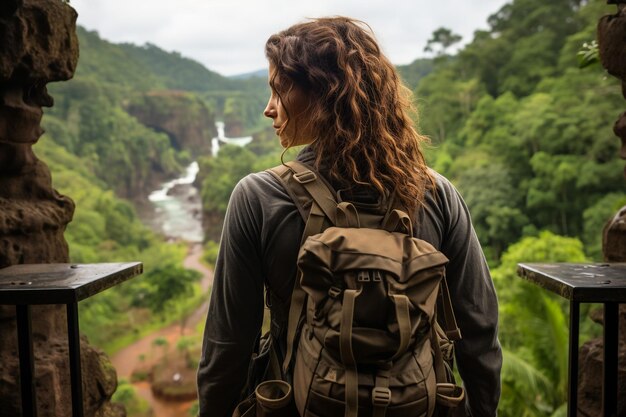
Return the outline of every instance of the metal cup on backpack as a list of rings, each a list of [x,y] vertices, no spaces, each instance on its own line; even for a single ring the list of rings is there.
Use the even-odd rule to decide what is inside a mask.
[[[290,405],[292,398],[292,389],[289,383],[281,380],[270,380],[259,384],[255,390],[256,404],[256,417],[289,417],[292,415]]]

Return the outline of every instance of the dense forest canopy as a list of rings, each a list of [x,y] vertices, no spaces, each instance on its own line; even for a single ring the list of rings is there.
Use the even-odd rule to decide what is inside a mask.
[[[578,261],[601,260],[601,228],[625,201],[623,163],[618,157],[619,141],[613,134],[611,125],[625,106],[618,83],[597,65],[579,69],[577,55],[584,43],[594,40],[598,17],[614,11],[601,0],[513,0],[489,17],[488,29],[475,32],[473,40],[453,54],[449,52],[459,39],[449,28],[437,29],[428,44],[432,56],[397,68],[406,86],[414,92],[419,115],[418,128],[432,139],[426,155],[430,165],[455,183],[469,206],[477,233],[490,263],[501,304],[501,339],[505,352],[501,416],[555,416],[564,411],[566,370],[562,348],[567,333],[564,302],[520,281],[514,274],[517,261]],[[75,216],[66,233],[73,261],[88,262],[138,259],[146,262],[146,277],[126,289],[84,305],[85,329],[97,329],[91,337],[104,340],[129,330],[132,325],[115,326],[130,305],[162,313],[172,306],[169,296],[188,295],[194,277],[181,267],[183,248],[163,243],[163,239],[142,225],[130,200],[142,200],[162,180],[178,175],[197,152],[173,140],[172,133],[142,124],[136,116],[149,108],[174,109],[167,114],[198,115],[210,124],[221,119],[234,135],[252,134],[255,140],[246,147],[223,146],[218,156],[201,155],[199,180],[208,235],[217,238],[231,191],[243,176],[279,163],[282,151],[270,126],[261,114],[269,93],[265,77],[226,78],[179,54],[166,52],[155,45],[115,45],[100,38],[97,33],[78,28],[81,56],[75,80],[50,86],[56,105],[44,117],[45,136],[35,150],[52,169],[55,186],[78,202]],[[582,332],[589,337],[599,329],[585,322]],[[213,255],[217,242],[207,243]],[[298,150],[282,155],[287,160]],[[171,285],[176,291],[164,292]]]
[[[587,3],[565,0],[551,2],[520,0],[507,5],[488,19],[492,30],[477,32],[473,41],[453,57],[446,56],[435,58],[435,70],[421,80],[415,92],[421,109],[420,120],[421,129],[433,139],[433,149],[429,151],[431,165],[458,184],[471,210],[479,237],[488,250],[491,260],[496,261],[508,245],[525,235],[533,235],[545,229],[561,235],[575,236],[583,239],[588,256],[600,258],[599,238],[603,222],[624,202],[622,164],[617,155],[619,144],[610,129],[623,103],[618,82],[607,75],[599,66],[578,69],[576,54],[584,42],[594,39],[598,17],[609,9],[600,0]]]

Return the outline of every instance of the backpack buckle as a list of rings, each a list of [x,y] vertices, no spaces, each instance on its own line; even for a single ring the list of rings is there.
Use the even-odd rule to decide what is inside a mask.
[[[360,282],[370,282],[370,276],[368,271],[364,270],[360,270],[359,272],[358,270],[357,281]]]
[[[328,291],[328,294],[331,298],[336,299],[341,293],[341,289],[337,287],[333,286],[331,286]]]
[[[375,406],[381,406],[385,407],[389,405],[391,400],[391,392],[389,388],[379,387],[374,387],[372,390],[372,404]]]
[[[316,180],[317,178],[316,174],[312,171],[311,170],[307,170],[307,171],[296,173],[293,174],[293,178],[298,182],[301,184],[305,184]]]
[[[377,270],[374,270],[373,273],[373,281],[376,282],[381,282],[382,280],[382,276],[381,271]]]

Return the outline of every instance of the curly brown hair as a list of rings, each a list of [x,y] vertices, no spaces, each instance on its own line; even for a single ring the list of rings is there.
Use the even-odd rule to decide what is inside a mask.
[[[331,177],[337,181],[371,185],[380,192],[396,190],[399,201],[411,214],[423,204],[426,191],[434,185],[419,145],[428,139],[417,133],[410,116],[414,110],[410,91],[403,86],[394,67],[381,51],[369,26],[363,22],[345,17],[328,17],[297,24],[270,37],[264,50],[273,70],[270,76],[270,84],[280,96],[281,90],[276,84],[297,85],[311,98],[307,116],[317,138],[311,145],[316,155],[315,165],[318,169],[323,159],[329,165]]]

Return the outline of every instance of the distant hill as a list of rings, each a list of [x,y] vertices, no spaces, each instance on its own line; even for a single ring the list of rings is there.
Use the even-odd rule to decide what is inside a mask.
[[[198,62],[189,58],[183,57],[179,52],[168,52],[151,43],[140,46],[132,44],[115,44],[101,38],[96,31],[91,31],[79,26],[77,30],[80,44],[80,58],[76,76],[85,77],[107,83],[143,90],[166,89],[176,89],[197,92],[237,90],[241,88],[239,83],[208,69]]]
[[[233,90],[238,88],[238,83],[233,82],[228,78],[208,69],[200,63],[192,59],[183,56],[178,52],[168,52],[151,43],[147,43],[142,46],[127,43],[118,45],[120,49],[127,52],[140,63],[151,69],[157,76],[162,78],[168,88],[199,92],[221,90]]]
[[[269,69],[265,68],[264,69],[260,69],[255,71],[229,76],[230,79],[241,80],[243,80],[253,78],[261,78],[266,79],[268,76],[268,70]]]
[[[434,63],[432,59],[426,58],[418,58],[411,63],[406,65],[397,65],[396,68],[400,74],[402,79],[406,86],[413,90],[417,87],[421,79],[431,73],[434,69]]]
[[[80,47],[80,56],[75,76],[76,80],[82,78],[105,84],[114,85],[119,88],[126,88],[142,90],[165,88],[165,82],[149,67],[132,56],[128,50],[121,49],[119,46],[102,39],[96,31],[89,31],[79,26],[77,30]]]

